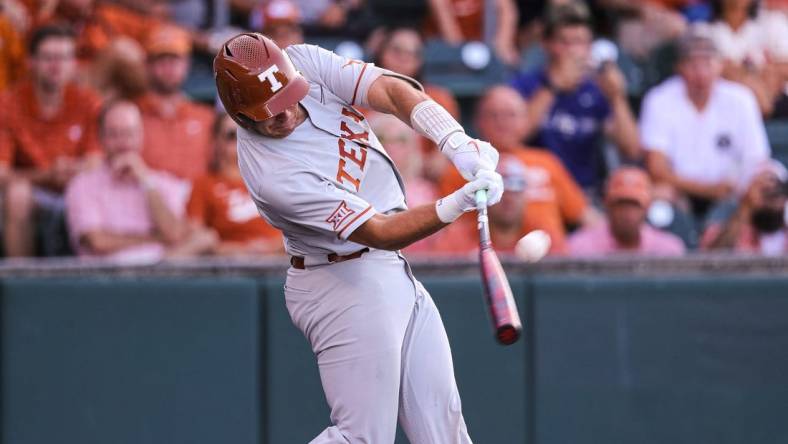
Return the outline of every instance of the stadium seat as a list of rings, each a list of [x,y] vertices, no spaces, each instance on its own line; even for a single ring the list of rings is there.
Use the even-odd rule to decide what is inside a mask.
[[[784,164],[784,165],[788,165],[788,120],[774,120],[766,123],[766,128],[772,150],[772,156]]]
[[[505,69],[501,62],[496,58],[492,50],[489,51],[490,58],[485,67],[477,70],[470,67],[464,62],[462,56],[463,50],[468,44],[461,46],[452,46],[437,40],[431,40],[426,43],[424,58],[425,62],[424,71],[424,80],[428,83],[437,84],[449,89],[458,97],[476,97],[489,86],[504,80]]]

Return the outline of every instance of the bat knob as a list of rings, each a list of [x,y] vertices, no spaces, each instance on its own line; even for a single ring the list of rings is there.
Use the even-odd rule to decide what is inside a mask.
[[[521,330],[512,325],[506,325],[499,328],[496,333],[496,337],[499,343],[503,345],[510,345],[514,343],[519,339]]]

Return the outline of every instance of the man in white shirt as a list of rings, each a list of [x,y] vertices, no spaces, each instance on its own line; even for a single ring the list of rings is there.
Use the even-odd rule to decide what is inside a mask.
[[[679,45],[678,75],[670,78],[650,91],[644,100],[640,123],[642,142],[648,153],[648,168],[655,180],[672,186],[681,195],[689,198],[696,216],[705,213],[710,203],[729,197],[737,190],[745,186],[757,165],[770,156],[770,150],[762,118],[753,94],[743,86],[721,79],[721,59],[712,41],[700,34],[692,33],[683,38]]]
[[[286,306],[295,325],[306,335],[316,356],[332,422],[311,444],[352,443],[393,444],[398,418],[411,443],[464,444],[471,443],[462,414],[448,342],[440,316],[428,292],[413,276],[405,259],[396,251],[430,235],[475,208],[474,192],[487,189],[490,205],[499,201],[504,190],[501,176],[494,172],[499,156],[491,144],[470,138],[448,112],[427,96],[414,80],[360,61],[346,59],[314,45],[293,45],[283,50],[262,34],[242,34],[226,42],[214,61],[218,92],[227,112],[241,127],[238,133],[238,154],[241,173],[262,217],[284,233],[286,252],[292,256],[285,286]],[[469,183],[435,203],[407,208],[401,176],[363,115],[354,108],[358,105],[396,116],[441,148]]]

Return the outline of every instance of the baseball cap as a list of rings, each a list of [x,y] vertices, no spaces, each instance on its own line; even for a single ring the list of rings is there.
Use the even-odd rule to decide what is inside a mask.
[[[272,0],[261,6],[262,18],[261,28],[283,24],[299,24],[301,15],[297,5],[291,1],[287,0]]]
[[[498,173],[502,176],[505,191],[520,192],[524,191],[526,187],[526,166],[517,156],[509,154],[501,154],[497,168]]]
[[[719,53],[715,42],[705,33],[700,30],[696,29],[688,32],[679,39],[677,47],[679,61],[698,56],[717,56]]]
[[[146,41],[145,49],[149,56],[155,56],[167,54],[181,56],[186,56],[190,54],[192,49],[191,36],[184,30],[176,26],[164,24],[154,28],[150,33]]]
[[[643,208],[647,208],[651,204],[652,193],[651,182],[648,176],[642,169],[634,167],[623,167],[616,170],[611,176],[608,181],[606,191],[606,201],[610,203],[621,201],[633,201],[639,203]]]

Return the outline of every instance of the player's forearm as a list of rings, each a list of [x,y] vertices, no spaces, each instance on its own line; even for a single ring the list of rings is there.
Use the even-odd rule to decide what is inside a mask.
[[[406,81],[399,78],[384,75],[375,80],[370,88],[368,95],[368,100],[371,107],[376,111],[394,115],[406,124],[411,125],[411,112],[416,105],[430,99],[428,95],[417,89]]]
[[[396,250],[404,248],[435,233],[447,225],[439,219],[434,204],[428,204],[401,212],[389,215],[378,214],[374,216],[360,227],[349,237],[351,241],[377,249],[390,250]]]

